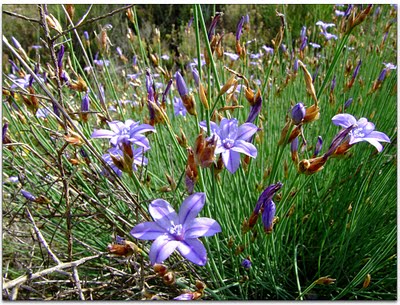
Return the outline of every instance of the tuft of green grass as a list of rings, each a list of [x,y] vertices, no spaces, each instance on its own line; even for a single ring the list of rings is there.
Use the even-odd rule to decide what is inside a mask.
[[[250,29],[242,34],[241,43],[257,39],[246,45],[246,55],[235,61],[213,54],[207,35],[212,16],[218,7],[193,5],[181,9],[180,20],[194,19],[189,32],[184,24],[176,24],[171,34],[156,36],[155,26],[147,23],[142,7],[132,6],[133,22],[125,18],[126,9],[104,17],[96,6],[88,18],[99,17],[98,21],[85,23],[55,39],[57,32],[50,28],[47,38],[44,24],[38,24],[37,34],[48,44],[37,51],[28,51],[29,61],[10,45],[11,36],[3,36],[4,53],[19,66],[20,72],[13,72],[8,62],[3,62],[3,124],[7,121],[10,143],[3,143],[3,279],[5,285],[28,275],[43,272],[63,262],[74,262],[86,257],[99,256],[73,268],[66,268],[3,290],[3,299],[20,300],[115,300],[172,299],[187,291],[196,292],[195,281],[203,281],[207,286],[201,298],[209,300],[392,300],[397,298],[396,248],[397,180],[396,70],[390,71],[378,90],[371,90],[386,62],[396,64],[397,46],[397,30],[391,23],[398,13],[391,5],[375,5],[365,20],[349,32],[342,31],[348,20],[334,15],[334,5],[311,5],[301,8],[296,5],[253,5],[248,12],[243,6],[219,7],[226,10],[216,29],[216,33],[226,32],[222,42],[225,51],[235,52],[235,28],[240,16],[250,13]],[[224,168],[218,175],[215,168],[200,168],[195,192],[206,192],[206,205],[200,216],[216,219],[223,231],[212,237],[201,239],[207,249],[208,261],[205,267],[196,266],[175,253],[163,263],[175,274],[176,282],[169,286],[154,271],[148,257],[152,242],[133,239],[129,232],[136,224],[149,220],[148,207],[152,199],[163,198],[177,208],[188,194],[185,184],[188,146],[194,149],[200,121],[217,122],[219,117],[236,118],[241,126],[246,120],[251,107],[243,91],[219,95],[220,88],[233,76],[232,71],[245,77],[254,93],[259,88],[262,93],[262,109],[255,122],[259,129],[253,140],[259,155],[247,163],[242,156],[240,169],[232,175]],[[303,71],[293,72],[294,59],[299,59],[299,30],[306,25],[308,40],[322,45],[319,50],[306,46],[302,60],[311,75],[315,74],[314,85],[320,108],[320,119],[303,125],[303,135],[307,142],[299,151],[299,159],[311,159],[318,136],[323,136],[323,154],[340,128],[332,124],[331,119],[336,113],[347,113],[374,122],[376,129],[387,134],[391,140],[380,153],[366,142],[354,145],[344,157],[329,159],[322,170],[312,175],[300,174],[291,158],[290,145],[277,145],[293,104],[301,102],[309,108],[314,102],[307,92]],[[159,102],[169,80],[179,69],[195,99],[197,116],[174,116],[173,98],[179,96],[175,83],[167,96],[164,122],[155,124],[156,133],[147,135],[151,148],[146,154],[148,165],[139,167],[133,174],[105,175],[102,157],[110,147],[108,140],[90,138],[94,129],[108,129],[107,120],[150,122],[145,74],[147,68],[154,79]],[[280,181],[284,185],[275,197],[276,216],[273,232],[266,235],[260,219],[251,231],[244,233],[243,226],[249,218],[262,191],[269,185]],[[80,77],[87,83],[91,111],[86,122],[81,117],[81,101],[85,94],[60,81],[51,53],[56,54],[62,43],[66,50],[62,68],[74,82]],[[75,16],[68,22],[66,5],[55,5],[49,11],[59,20],[63,30],[71,29],[90,7],[83,5],[76,6]],[[273,55],[267,55],[261,46],[271,46],[281,23],[274,10],[284,14],[286,24],[283,40],[288,52],[276,49]],[[116,244],[116,235],[135,243],[141,250],[126,257],[109,253],[107,249]],[[32,73],[38,62],[40,75],[47,74],[47,82],[36,78],[30,91],[26,88],[12,88],[16,78]],[[210,108],[203,105],[189,66],[196,60]],[[102,52],[93,31],[98,35],[108,21],[113,19],[113,29],[106,31],[111,43],[109,52]],[[326,41],[315,23],[320,20],[337,24],[328,31],[338,36],[338,40]],[[36,96],[39,108],[47,107],[52,113],[41,119],[28,105],[33,91]],[[260,35],[261,21],[276,25],[267,36]],[[359,59],[363,64],[353,86],[347,88]],[[20,194],[22,189],[28,191],[42,200],[29,201]],[[240,265],[244,258],[251,258],[252,267],[246,270]],[[128,61],[123,61],[114,50],[120,45]],[[18,28],[7,28],[7,35],[18,37]],[[59,118],[54,114],[53,103],[58,103],[62,113]],[[201,67],[201,54],[208,55],[210,63]],[[187,139],[187,147],[182,147],[176,137],[182,140],[182,131]],[[326,277],[333,279],[328,286],[317,280]],[[109,61],[109,65],[98,65],[94,58],[98,52],[97,60]],[[90,43],[82,37],[85,30],[90,31]],[[357,14],[366,9],[366,5],[356,5]],[[237,75],[236,79],[243,89],[246,82]],[[249,56],[259,52],[264,53],[258,60]],[[335,77],[337,87],[331,92],[331,81]],[[345,102],[352,97],[353,103],[345,110]],[[100,98],[100,86],[104,87],[105,99]],[[220,109],[226,106],[241,106],[230,110]],[[30,47],[21,39],[21,46],[26,50]],[[132,64],[132,56],[137,56],[137,65]],[[370,278],[369,286],[364,283],[368,274]],[[79,143],[67,142],[69,136]],[[19,177],[14,183],[9,177]],[[41,19],[33,14],[28,17]]]

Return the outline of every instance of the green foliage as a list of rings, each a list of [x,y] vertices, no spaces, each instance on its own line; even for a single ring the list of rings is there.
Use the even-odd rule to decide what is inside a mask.
[[[208,285],[202,299],[223,300],[291,300],[295,299],[396,300],[397,156],[396,92],[397,74],[393,69],[376,91],[371,90],[386,62],[397,63],[397,29],[389,23],[398,14],[390,5],[381,5],[381,15],[371,14],[349,33],[341,31],[345,19],[334,16],[334,5],[142,5],[132,7],[134,23],[128,20],[125,10],[77,28],[56,39],[49,50],[38,38],[45,39],[43,31],[37,23],[28,31],[28,21],[4,14],[3,33],[8,41],[15,36],[27,52],[30,60],[25,60],[3,42],[3,59],[11,59],[28,75],[40,57],[40,74],[47,73],[46,85],[37,79],[31,87],[41,107],[52,109],[53,98],[66,113],[58,119],[53,113],[42,119],[28,105],[32,98],[27,88],[12,88],[11,68],[7,60],[3,60],[3,120],[9,124],[7,134],[11,142],[3,146],[3,286],[27,274],[36,274],[57,265],[54,255],[64,263],[95,255],[99,256],[77,267],[75,274],[70,267],[24,282],[17,290],[3,289],[3,299],[47,299],[57,300],[96,299],[106,300],[171,299],[187,290],[194,292],[197,279]],[[226,67],[246,77],[252,90],[259,88],[262,93],[262,111],[254,123],[260,128],[253,140],[259,155],[248,162],[242,157],[240,169],[232,175],[225,168],[217,175],[215,168],[200,169],[195,191],[207,193],[207,201],[201,216],[217,219],[223,232],[209,238],[202,238],[208,254],[208,262],[205,267],[194,266],[175,253],[163,263],[176,274],[176,283],[170,287],[154,272],[148,258],[151,242],[134,239],[129,233],[134,225],[149,220],[148,205],[154,199],[163,198],[177,208],[188,194],[185,185],[187,150],[177,142],[184,131],[189,146],[194,149],[200,121],[218,121],[218,117],[237,118],[240,125],[246,121],[251,107],[243,92],[218,94],[220,89],[232,75]],[[292,106],[301,101],[308,109],[314,102],[307,92],[302,70],[293,73],[294,58],[299,58],[299,32],[306,25],[308,40],[321,44],[321,49],[305,48],[303,61],[311,75],[315,75],[314,86],[319,99],[320,115],[318,120],[303,125],[303,134],[308,143],[299,150],[299,159],[311,159],[318,135],[324,140],[321,154],[327,151],[332,140],[341,128],[332,124],[331,119],[337,113],[350,113],[358,119],[364,117],[375,123],[376,129],[387,134],[391,140],[380,153],[366,142],[355,144],[345,156],[329,159],[322,170],[311,175],[298,174],[297,163],[291,161],[290,145],[277,145]],[[179,95],[174,82],[165,106],[166,122],[155,123],[156,133],[147,135],[151,148],[146,154],[148,166],[139,166],[137,172],[105,176],[101,157],[111,147],[106,139],[90,139],[94,129],[109,129],[106,120],[150,122],[145,74],[147,69],[154,78],[159,102],[168,80],[179,70],[195,99],[198,116],[174,116],[173,98]],[[225,33],[222,43],[225,51],[236,52],[234,36],[238,20],[245,14],[250,15],[250,32],[244,31],[240,43],[257,39],[245,47],[248,55],[235,61],[215,55],[201,69],[201,82],[206,89],[209,104],[218,114],[203,106],[188,64],[210,50],[206,35],[213,14],[220,11],[224,13],[216,29],[216,33]],[[252,213],[261,192],[269,185],[281,180],[283,187],[274,198],[277,209],[273,232],[266,235],[260,219],[251,231],[243,233],[243,225]],[[283,40],[289,51],[266,55],[261,46],[271,46],[279,30],[280,22],[275,10],[285,15],[286,26]],[[108,253],[118,235],[136,244],[141,250],[127,258]],[[82,119],[81,102],[85,93],[70,86],[81,76],[89,88],[90,110],[87,123]],[[66,49],[63,67],[70,77],[70,83],[61,82],[50,53],[59,50],[61,43]],[[6,5],[3,9],[38,19],[38,6]],[[315,24],[319,20],[336,23],[336,27],[328,29],[340,39],[326,41]],[[121,5],[93,5],[86,20],[117,10]],[[102,51],[94,34],[99,34],[107,23],[114,27],[105,31],[112,45],[107,53]],[[48,9],[59,21],[64,30],[70,28],[61,5],[49,5]],[[89,5],[75,5],[74,24],[88,11]],[[352,88],[348,85],[359,59],[363,64]],[[41,199],[30,202],[21,195],[23,188]],[[319,285],[316,281],[324,276],[335,280],[332,285]],[[241,268],[241,260],[248,257],[253,261],[250,269]],[[106,110],[102,105],[98,84],[104,85]],[[109,65],[97,65],[93,59],[98,51],[98,60],[109,61]],[[120,46],[127,62],[115,53],[115,48]],[[372,277],[369,287],[362,287],[368,273]],[[37,42],[44,47],[38,51],[28,49]],[[90,44],[83,39],[83,31],[90,32]],[[260,59],[251,59],[249,54],[264,53]],[[193,26],[186,32],[187,23],[195,15]],[[345,110],[344,103],[351,97],[354,102]],[[331,80],[336,76],[336,88],[331,92]],[[386,29],[389,35],[383,44],[381,38]],[[138,66],[132,66],[132,56],[137,56]],[[232,110],[220,109],[226,106],[240,106]],[[235,77],[239,85],[246,85],[240,77]],[[19,176],[16,184],[8,178]],[[51,28],[50,36],[58,34]],[[134,33],[128,38],[128,28]],[[166,53],[170,59],[160,59]]]

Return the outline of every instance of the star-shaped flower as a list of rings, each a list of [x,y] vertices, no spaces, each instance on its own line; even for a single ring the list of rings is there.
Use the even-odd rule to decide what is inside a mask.
[[[177,249],[183,257],[196,264],[202,266],[206,265],[207,259],[207,255],[205,247],[198,238],[204,236],[212,236],[222,231],[217,221],[210,218],[201,217],[195,218],[204,206],[206,197],[204,193],[195,193],[184,200],[181,206],[178,215],[169,203],[162,199],[155,199],[149,206],[149,212],[154,221],[152,222],[145,222],[137,225],[129,232],[136,238],[146,240],[154,240],[150,250],[149,257],[152,264],[163,262]]]
[[[258,127],[251,123],[244,123],[239,128],[237,119],[234,118],[230,119],[222,118],[219,128],[215,122],[210,122],[211,132],[217,135],[217,145],[215,151],[216,155],[220,153],[222,154],[222,158],[225,166],[229,172],[234,173],[239,168],[240,162],[240,152],[254,158],[257,156],[257,150],[255,146],[247,141],[258,131]],[[203,130],[207,130],[207,125],[204,120],[200,125]]]
[[[110,145],[116,146],[120,143],[129,141],[129,142],[148,149],[150,148],[148,140],[143,133],[151,131],[151,132],[155,132],[154,127],[147,124],[140,124],[128,118],[125,123],[118,121],[107,122],[111,130],[100,129],[93,132],[91,136],[93,138],[110,138]]]
[[[382,151],[383,147],[379,142],[386,142],[391,143],[389,138],[384,132],[375,131],[375,126],[372,122],[368,122],[367,118],[361,118],[357,121],[355,117],[349,114],[344,113],[336,115],[332,118],[332,122],[336,125],[345,128],[349,128],[352,124],[354,127],[349,133],[350,140],[349,143],[351,145],[360,142],[365,141],[375,146],[379,153]]]

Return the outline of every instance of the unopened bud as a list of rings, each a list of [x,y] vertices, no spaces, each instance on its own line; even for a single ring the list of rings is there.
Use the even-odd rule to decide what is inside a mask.
[[[315,281],[315,284],[320,285],[328,285],[332,284],[337,280],[335,279],[330,278],[327,276],[323,276],[325,277],[321,277]]]
[[[171,271],[168,272],[164,275],[162,279],[163,279],[164,284],[169,285],[169,286],[175,284],[176,280],[175,273]]]

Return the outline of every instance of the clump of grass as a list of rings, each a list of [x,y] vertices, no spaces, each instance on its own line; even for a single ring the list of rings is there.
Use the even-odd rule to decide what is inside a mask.
[[[74,5],[53,6],[40,5],[34,22],[40,29],[41,45],[32,52],[9,37],[3,37],[4,49],[12,62],[6,63],[3,72],[3,298],[14,300],[68,300],[171,299],[176,298],[224,300],[307,299],[396,299],[396,91],[397,75],[390,63],[396,65],[396,28],[391,25],[398,15],[394,6],[312,6],[310,14],[300,25],[306,28],[300,33],[293,6],[282,5],[270,17],[278,23],[270,41],[258,39],[253,13],[240,12],[242,32],[224,31],[224,22],[237,25],[240,20],[231,20],[229,15],[213,11],[214,21],[205,19],[201,5],[190,6],[191,16],[181,16],[193,24],[177,26],[170,36],[164,38],[155,27],[145,31],[139,25],[142,17],[133,5],[116,7],[105,15],[91,16],[92,6],[74,11]],[[130,233],[134,227],[155,217],[149,208],[156,199],[166,200],[176,212],[189,194],[205,192],[205,205],[199,216],[215,219],[221,227],[221,233],[201,239],[208,255],[205,266],[197,266],[184,251],[176,252],[154,265],[151,242],[134,238]],[[390,137],[381,152],[364,142],[349,147],[349,140],[360,137],[361,123],[342,129],[332,123],[332,117],[345,113],[374,122],[376,129]],[[221,126],[243,126],[254,131],[248,138],[228,135]],[[107,25],[110,16],[121,16],[121,25]],[[267,196],[262,192],[272,184],[281,186]],[[334,23],[325,30],[316,24],[321,15],[324,23]],[[323,138],[320,152],[314,153],[319,135]],[[98,139],[99,132],[116,138]],[[233,147],[240,147],[238,157],[233,157]],[[134,125],[147,130],[133,133]],[[83,33],[96,24],[95,32]],[[170,231],[177,241],[186,241]],[[175,81],[178,71],[183,81]],[[338,37],[327,40],[327,33]]]

